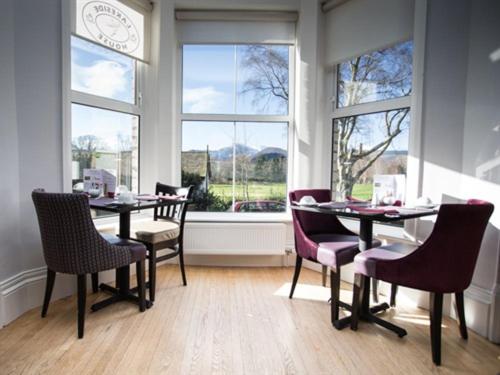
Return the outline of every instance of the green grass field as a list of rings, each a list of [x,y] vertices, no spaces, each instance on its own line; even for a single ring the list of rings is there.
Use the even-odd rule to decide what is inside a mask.
[[[286,183],[271,183],[267,184],[263,183],[258,184],[251,184],[249,187],[250,200],[284,200],[286,195]],[[209,187],[210,191],[228,201],[231,201],[232,193],[232,185],[228,184],[213,184]],[[353,196],[365,200],[371,199],[373,189],[372,184],[356,184],[353,189]],[[236,188],[236,200],[245,200],[244,195],[243,186],[239,185]]]
[[[366,200],[371,199],[373,190],[373,188],[372,184],[355,184],[353,188],[353,196],[360,199]]]
[[[267,184],[263,183],[257,184],[249,184],[249,192],[250,200],[284,200],[286,196],[286,183],[271,183]],[[228,184],[211,184],[209,188],[210,191],[226,200],[230,201],[232,196],[232,185]],[[237,184],[236,189],[236,200],[245,200],[243,186]]]

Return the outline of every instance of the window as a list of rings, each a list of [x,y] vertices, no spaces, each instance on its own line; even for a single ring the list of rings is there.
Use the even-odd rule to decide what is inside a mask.
[[[261,212],[284,212],[286,208],[286,193],[288,158],[288,136],[290,92],[290,46],[258,44],[232,45],[184,44],[182,51],[182,156],[182,185],[195,185],[194,210],[201,211]]]
[[[336,68],[336,78],[334,88],[336,92],[333,113],[333,128],[332,189],[338,199],[343,199],[347,196],[368,200],[372,198],[374,175],[406,175],[409,137],[410,115],[410,98],[412,86],[412,65],[413,45],[410,40],[394,46],[357,57],[338,64]]]
[[[140,110],[138,105],[137,60],[72,35],[71,40],[71,126],[72,176],[73,192],[83,191],[84,169],[104,169],[117,177],[117,185],[126,185],[131,191],[139,192],[139,140]]]

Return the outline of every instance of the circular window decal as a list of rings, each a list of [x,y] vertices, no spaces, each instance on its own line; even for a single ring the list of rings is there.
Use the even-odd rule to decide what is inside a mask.
[[[138,49],[139,45],[139,35],[136,27],[127,15],[118,8],[103,1],[91,1],[84,6],[82,10],[83,23],[88,31],[96,41],[113,49],[127,53],[131,53]]]

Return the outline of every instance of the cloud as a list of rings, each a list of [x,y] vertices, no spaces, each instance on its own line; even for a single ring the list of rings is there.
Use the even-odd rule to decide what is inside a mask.
[[[189,89],[183,89],[183,101],[184,111],[188,113],[226,113],[228,109],[223,109],[228,102],[226,94],[218,90],[211,86],[203,87]]]
[[[100,60],[91,65],[86,67],[74,63],[72,67],[72,77],[73,89],[101,96],[110,97],[120,99],[118,93],[126,92],[127,86],[127,78],[128,70],[122,65],[112,61]]]

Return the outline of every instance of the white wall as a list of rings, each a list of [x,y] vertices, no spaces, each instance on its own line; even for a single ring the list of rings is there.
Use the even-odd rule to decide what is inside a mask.
[[[19,244],[19,166],[16,97],[14,57],[14,10],[13,1],[3,4],[0,14],[0,43],[2,50],[0,57],[0,154],[0,166],[3,176],[0,186],[0,194],[3,198],[4,202],[0,219],[0,281],[11,275],[21,271],[23,266],[21,251]]]

